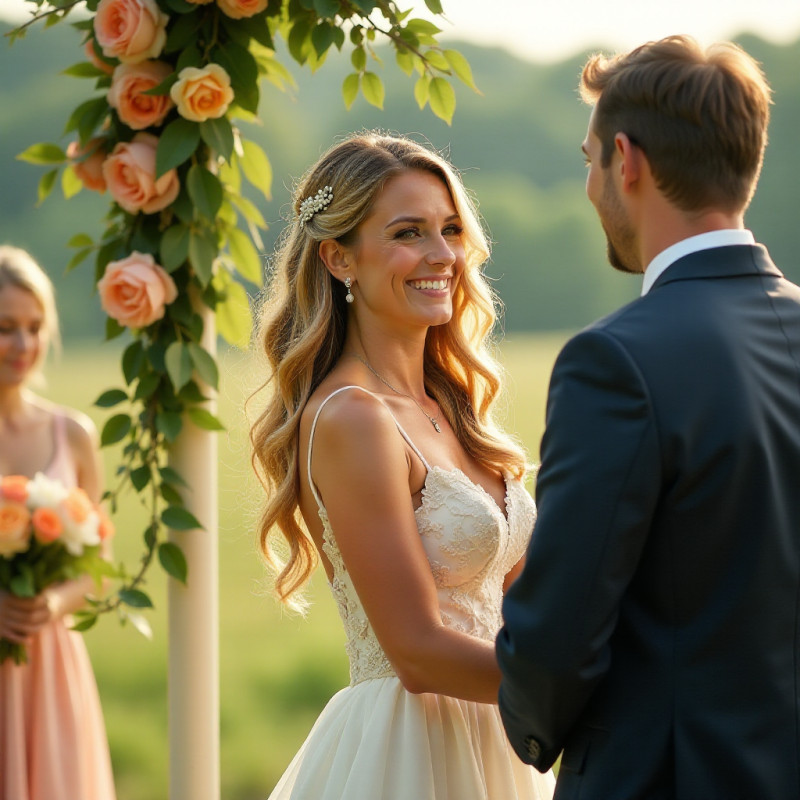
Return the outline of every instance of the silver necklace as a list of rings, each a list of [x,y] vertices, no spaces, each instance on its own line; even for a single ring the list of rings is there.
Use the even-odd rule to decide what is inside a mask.
[[[391,390],[397,394],[412,400],[419,409],[429,420],[437,433],[441,433],[441,429],[438,420],[438,413],[436,417],[430,416],[413,396],[405,393],[397,389],[376,371],[368,361],[357,353],[352,354],[367,367],[373,375]]]

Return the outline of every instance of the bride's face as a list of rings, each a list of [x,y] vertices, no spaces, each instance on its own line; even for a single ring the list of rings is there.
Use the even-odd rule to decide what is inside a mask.
[[[357,240],[352,250],[355,301],[352,311],[360,315],[377,313],[383,321],[394,321],[400,325],[427,327],[447,323],[452,315],[452,296],[465,264],[462,224],[446,185],[439,177],[422,170],[410,170],[389,180],[376,200],[371,213],[359,228]]]

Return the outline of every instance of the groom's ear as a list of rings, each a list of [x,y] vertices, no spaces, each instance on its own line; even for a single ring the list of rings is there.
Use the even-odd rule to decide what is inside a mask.
[[[352,261],[352,256],[349,249],[334,239],[324,239],[319,244],[319,255],[329,272],[337,279],[342,280],[349,274]]]
[[[627,134],[619,132],[615,135],[614,143],[618,155],[617,164],[621,186],[624,191],[629,191],[635,187],[641,176],[643,161],[646,157],[640,147],[633,143]]]

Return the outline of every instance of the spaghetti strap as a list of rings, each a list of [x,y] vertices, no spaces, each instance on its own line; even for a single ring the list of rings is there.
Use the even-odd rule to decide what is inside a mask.
[[[357,389],[374,397],[385,406],[392,417],[401,435],[425,466],[426,470],[430,471],[430,466],[421,452],[411,439],[389,408],[377,395],[358,385],[347,385],[335,390],[324,399],[319,406],[313,419],[308,448],[307,467],[309,484],[313,495],[320,509],[325,509],[314,482],[311,473],[311,464],[314,434],[320,413],[327,402],[336,395],[348,389]]]

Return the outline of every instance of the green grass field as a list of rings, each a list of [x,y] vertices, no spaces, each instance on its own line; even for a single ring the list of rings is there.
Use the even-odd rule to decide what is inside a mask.
[[[347,664],[337,612],[320,576],[313,580],[309,594],[313,604],[306,620],[283,612],[269,594],[268,577],[257,552],[254,529],[262,499],[261,490],[250,470],[243,400],[261,379],[253,359],[238,351],[224,351],[219,356],[221,370],[220,413],[227,427],[219,442],[221,750],[222,797],[226,800],[264,800],[330,696],[348,682]],[[146,640],[129,625],[121,627],[114,618],[104,618],[86,635],[101,695],[120,800],[167,800],[168,784],[166,579],[160,568],[154,568],[148,586],[157,608],[149,615],[154,632],[153,641]],[[566,334],[508,338],[501,350],[507,372],[508,398],[502,410],[507,429],[517,434],[535,461],[543,425],[547,382],[555,356]],[[60,362],[49,366],[46,396],[89,413],[100,428],[107,413],[90,405],[103,389],[122,385],[116,349],[109,346],[69,347]],[[115,556],[133,568],[141,548],[142,516],[132,496],[116,516]],[[109,481],[114,472],[116,451],[107,449],[103,454]]]

